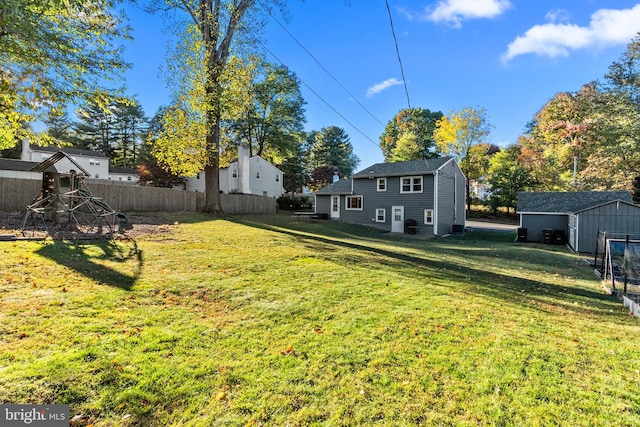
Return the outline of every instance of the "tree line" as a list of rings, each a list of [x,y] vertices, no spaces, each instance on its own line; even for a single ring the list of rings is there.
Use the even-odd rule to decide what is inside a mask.
[[[455,157],[468,179],[484,185],[489,191],[488,204],[496,210],[500,208],[515,209],[518,191],[587,191],[626,190],[631,192],[636,203],[640,203],[640,36],[636,36],[617,60],[613,62],[603,80],[585,83],[578,91],[557,93],[536,113],[516,142],[503,148],[487,143],[490,127],[486,111],[480,107],[468,107],[445,116],[441,113],[419,108],[403,110],[389,123],[380,139],[380,146],[387,161],[407,160],[447,155]]]
[[[0,149],[14,147],[23,137],[42,144],[70,144],[77,147],[100,150],[113,159],[114,165],[140,167],[142,179],[168,185],[173,177],[205,172],[205,212],[220,212],[218,170],[234,160],[239,143],[248,146],[252,155],[260,155],[285,171],[285,188],[288,192],[306,185],[315,190],[331,182],[335,176],[348,178],[359,164],[347,133],[336,125],[305,133],[305,111],[298,78],[284,66],[265,62],[260,48],[261,30],[271,13],[287,14],[285,0],[195,0],[191,2],[148,0],[139,3],[151,13],[167,13],[177,39],[167,59],[166,81],[172,92],[171,102],[149,119],[135,98],[127,96],[119,77],[127,67],[117,43],[130,36],[121,14],[115,12],[116,0],[79,1],[52,1],[9,0],[0,4]],[[515,195],[522,190],[552,190],[629,189],[640,187],[639,113],[640,99],[638,63],[640,38],[633,39],[618,61],[613,62],[602,82],[586,83],[579,91],[558,93],[539,110],[516,143],[501,149],[489,143],[490,124],[484,107],[467,107],[447,114],[420,108],[401,110],[386,126],[379,142],[385,161],[401,161],[447,155],[456,158],[467,178],[485,183],[490,188],[493,207],[515,207]],[[47,132],[33,132],[31,124],[39,120],[47,124]],[[68,105],[75,105],[75,120],[68,119]]]

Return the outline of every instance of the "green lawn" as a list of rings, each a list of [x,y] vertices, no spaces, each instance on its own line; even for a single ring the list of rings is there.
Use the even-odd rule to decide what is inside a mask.
[[[98,426],[274,426],[552,425],[583,426],[640,425],[640,320],[630,315],[616,299],[603,295],[593,273],[563,247],[513,243],[514,234],[491,235],[477,231],[460,237],[426,240],[389,236],[371,229],[330,222],[314,223],[296,222],[285,216],[218,218],[182,214],[174,231],[121,242],[0,242],[0,403],[70,403],[72,415],[83,415],[88,423]]]

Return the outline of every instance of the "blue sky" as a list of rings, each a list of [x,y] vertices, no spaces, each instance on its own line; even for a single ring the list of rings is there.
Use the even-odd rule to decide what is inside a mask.
[[[355,152],[361,160],[358,170],[384,159],[377,144],[386,124],[400,110],[410,105],[445,113],[471,106],[485,107],[492,127],[489,142],[502,146],[515,142],[535,113],[557,92],[578,90],[585,83],[602,79],[611,63],[619,58],[632,38],[640,31],[640,2],[619,0],[388,0],[406,80],[406,92],[395,47],[385,0],[289,0],[289,20],[270,19],[264,33],[265,46],[277,59],[267,53],[269,61],[283,63],[299,77],[306,104],[306,130],[316,130],[333,125],[341,127],[349,134]],[[128,8],[135,41],[127,44],[126,58],[134,65],[125,75],[129,94],[137,96],[148,115],[153,115],[159,106],[168,103],[169,95],[159,71],[164,62],[168,37],[162,18]],[[316,60],[332,74],[332,78],[318,64]]]

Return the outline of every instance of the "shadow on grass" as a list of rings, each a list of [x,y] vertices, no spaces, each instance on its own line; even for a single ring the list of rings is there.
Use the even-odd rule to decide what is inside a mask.
[[[529,249],[513,244],[513,233],[487,233],[487,240],[482,239],[485,233],[476,233],[467,241],[462,237],[429,241],[429,259],[396,251],[340,240],[348,235],[353,238],[388,245],[394,241],[386,237],[375,237],[365,230],[362,237],[354,227],[354,233],[342,233],[339,228],[329,230],[333,224],[322,225],[326,235],[317,235],[321,231],[316,227],[306,230],[296,224],[295,229],[282,224],[274,225],[236,218],[231,220],[241,224],[290,236],[323,258],[339,264],[347,264],[361,267],[383,265],[405,270],[407,274],[413,277],[441,283],[445,285],[452,282],[460,284],[460,290],[466,292],[481,293],[492,298],[525,304],[529,304],[533,300],[548,302],[553,299],[555,303],[566,305],[566,309],[581,312],[596,310],[601,314],[616,315],[610,311],[617,303],[616,299],[603,293],[569,285],[564,286],[547,282],[542,275],[544,270],[550,266],[543,262],[551,257],[564,255],[560,252],[544,254],[531,260],[521,256],[523,250]],[[486,256],[487,265],[512,262],[514,258],[529,265],[533,271],[539,270],[541,274],[540,281],[506,275],[469,266],[461,262],[449,261],[446,257],[463,257],[486,258],[480,252],[484,250],[493,252],[492,257]],[[398,244],[407,249],[425,251],[427,242],[423,241],[398,238]],[[380,257],[373,262],[370,257],[355,255],[347,255],[334,249],[338,247],[374,254]],[[588,301],[589,305],[585,307],[572,303]],[[460,246],[470,246],[468,251],[448,245]],[[433,259],[434,254],[439,254],[441,259]],[[552,266],[558,268],[562,261],[559,261]],[[478,247],[479,242],[490,246]],[[520,251],[518,255],[513,254]]]
[[[143,257],[134,240],[98,240],[85,242],[69,241],[61,241],[57,240],[40,248],[37,253],[79,273],[84,276],[100,283],[126,290],[130,290],[140,276],[143,264]],[[133,268],[129,268],[131,274],[124,273],[115,269],[102,264],[101,261],[116,263],[123,266],[122,271],[127,268],[126,264],[133,261]]]

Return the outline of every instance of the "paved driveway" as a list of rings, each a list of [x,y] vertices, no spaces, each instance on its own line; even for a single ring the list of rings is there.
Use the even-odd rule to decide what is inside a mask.
[[[519,225],[515,224],[508,224],[488,222],[479,221],[471,220],[466,220],[466,228],[474,230],[494,231],[503,232],[509,232],[516,231]]]

